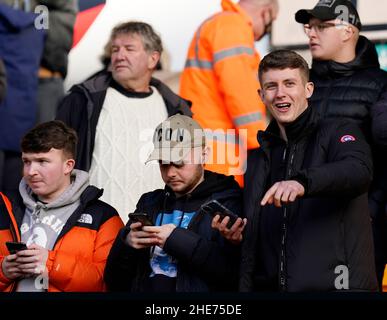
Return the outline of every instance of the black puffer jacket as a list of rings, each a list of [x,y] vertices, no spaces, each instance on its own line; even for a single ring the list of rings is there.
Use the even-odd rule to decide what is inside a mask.
[[[265,132],[260,131],[258,140],[261,147],[249,155],[244,190],[244,211],[248,220],[243,242],[240,284],[241,291],[335,291],[336,267],[345,266],[349,269],[349,290],[377,290],[370,222],[367,205],[367,191],[371,178],[372,166],[369,148],[359,128],[347,122],[329,121],[319,121],[316,113],[311,106],[293,123],[286,127],[288,143],[280,138],[277,124],[274,120]],[[283,180],[297,180],[305,186],[305,196],[279,209],[273,205],[260,206],[260,202],[266,191],[276,182]]]
[[[312,106],[317,109],[323,118],[327,118],[346,119],[359,125],[362,129],[368,142],[370,143],[374,159],[374,172],[375,184],[385,170],[385,161],[387,159],[387,72],[380,69],[377,53],[374,45],[366,38],[361,36],[358,42],[356,54],[356,58],[352,61],[348,63],[339,63],[332,61],[313,61],[311,72],[311,80],[315,85],[315,89],[310,101]]]
[[[155,220],[158,214],[178,210],[185,212],[196,211],[186,230],[177,226],[168,238],[163,250],[178,261],[177,269],[176,292],[193,292],[237,290],[237,281],[239,258],[239,250],[237,246],[232,245],[220,235],[218,231],[211,228],[212,216],[203,212],[199,209],[202,204],[212,199],[216,199],[237,214],[241,215],[241,190],[233,178],[205,170],[205,180],[191,193],[177,199],[174,196],[172,191],[167,187],[163,190],[157,190],[143,195],[137,205],[136,212],[146,212]],[[150,274],[150,249],[137,250],[125,244],[125,240],[131,221],[127,225],[118,235],[109,255],[105,271],[105,281],[110,291],[129,291],[133,292],[146,291],[146,281]]]
[[[77,159],[76,168],[86,171],[90,169],[95,139],[97,124],[106,95],[107,90],[111,83],[112,79],[111,73],[107,72],[102,72],[81,84],[72,87],[69,94],[64,98],[59,107],[56,119],[61,120],[71,127],[75,129],[78,135]],[[190,102],[183,99],[174,93],[164,84],[158,79],[152,78],[150,84],[156,88],[163,98],[168,112],[168,117],[178,113],[191,116],[190,106]]]
[[[380,69],[377,53],[374,45],[366,38],[362,36],[359,39],[356,52],[356,57],[353,61],[346,63],[339,63],[332,61],[313,61],[311,72],[311,80],[315,85],[315,89],[310,101],[312,106],[317,109],[323,118],[344,118],[357,123],[363,130],[366,136],[367,140],[374,144],[387,145],[387,72]]]
[[[315,90],[310,100],[312,106],[318,110],[322,117],[344,119],[357,123],[362,129],[370,145],[374,161],[374,172],[373,181],[369,191],[369,201],[370,213],[373,221],[375,248],[377,262],[378,276],[380,282],[383,275],[384,267],[387,262],[387,219],[385,210],[387,198],[387,72],[380,69],[377,53],[374,44],[364,37],[360,36],[356,50],[356,58],[348,63],[339,63],[332,61],[313,61],[311,72],[311,79],[315,84]]]

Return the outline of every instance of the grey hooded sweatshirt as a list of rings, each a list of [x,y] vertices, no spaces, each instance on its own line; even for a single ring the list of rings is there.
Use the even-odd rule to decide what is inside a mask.
[[[89,185],[89,177],[88,173],[83,171],[74,169],[71,175],[71,183],[63,193],[56,199],[52,202],[46,203],[39,201],[23,178],[20,183],[19,190],[21,196],[26,207],[25,212],[20,229],[21,233],[21,240],[28,245],[36,244],[50,250],[52,250],[59,234],[69,218],[80,204],[80,197],[83,192]],[[27,278],[23,279],[18,282],[17,291],[45,291],[42,283],[46,282],[40,276],[36,278]]]

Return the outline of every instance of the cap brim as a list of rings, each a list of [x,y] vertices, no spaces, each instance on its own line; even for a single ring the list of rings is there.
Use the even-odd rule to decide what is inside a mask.
[[[315,17],[315,16],[311,14],[312,10],[300,9],[302,10],[297,11],[295,15],[295,20],[299,23],[304,24],[308,24],[311,17]]]
[[[188,154],[192,148],[190,147],[177,147],[173,148],[155,148],[152,152],[148,158],[145,163],[146,164],[151,161],[157,160],[160,161],[167,163],[176,163],[180,162],[185,159]]]

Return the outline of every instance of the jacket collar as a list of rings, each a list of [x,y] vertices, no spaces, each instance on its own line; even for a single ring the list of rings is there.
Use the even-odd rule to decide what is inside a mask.
[[[222,0],[221,4],[222,8],[224,11],[237,13],[244,17],[244,18],[248,24],[252,26],[253,24],[252,18],[245,12],[240,5],[230,0]]]
[[[296,142],[308,135],[315,129],[318,123],[319,119],[318,114],[314,107],[309,106],[295,121],[285,126],[285,130],[288,140],[288,144]],[[258,142],[265,152],[270,145],[274,143],[286,143],[280,135],[280,131],[277,122],[273,119],[265,131],[258,131]]]
[[[84,211],[86,207],[90,202],[95,201],[101,197],[103,193],[103,189],[100,189],[94,186],[88,186],[83,192],[81,196],[80,197],[80,206],[75,210],[67,221],[57,238],[55,242],[55,244],[75,225]]]
[[[376,50],[375,45],[366,38],[364,36],[360,36],[356,48],[356,55],[355,59],[349,62],[345,63],[339,63],[331,60],[325,61],[317,60],[313,60],[312,67],[312,72],[317,74],[318,77],[335,78],[345,76],[350,76],[354,74],[357,70],[372,68],[372,67],[379,68],[380,66]]]
[[[172,115],[178,112],[192,117],[192,113],[190,109],[191,101],[182,98],[174,93],[169,87],[159,80],[155,78],[151,78],[150,85],[156,88],[159,92],[165,101],[168,113],[168,115]],[[112,80],[112,76],[111,72],[101,72],[101,73],[79,85],[73,86],[70,91],[75,91],[80,90],[91,94],[106,91],[110,85]]]

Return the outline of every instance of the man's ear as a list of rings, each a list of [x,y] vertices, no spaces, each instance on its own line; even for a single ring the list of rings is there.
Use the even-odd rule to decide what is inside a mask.
[[[148,68],[152,70],[156,68],[158,61],[159,63],[160,57],[160,53],[156,51],[154,51],[148,55]]]
[[[351,39],[354,36],[355,32],[354,28],[350,25],[345,25],[343,28],[343,41],[347,41]]]
[[[75,160],[73,159],[67,159],[65,163],[64,174],[66,175],[71,174],[71,173],[74,168],[75,164]]]
[[[205,146],[202,151],[201,160],[201,164],[205,164],[208,160],[210,151],[210,148],[207,146]]]
[[[311,97],[314,91],[314,83],[312,82],[307,82],[305,86],[306,96],[307,99]]]
[[[264,101],[264,93],[262,89],[258,89],[257,91],[262,101],[263,99]]]

